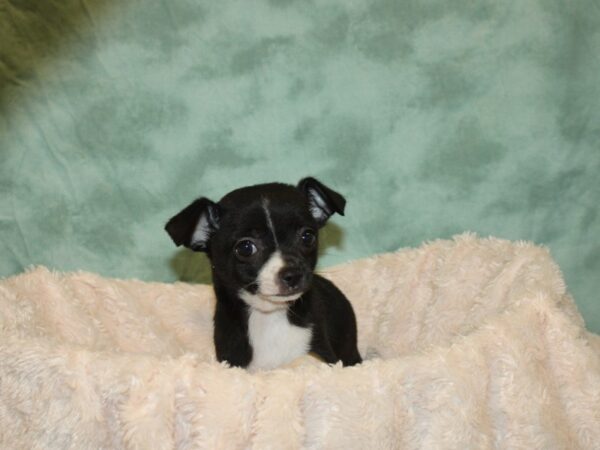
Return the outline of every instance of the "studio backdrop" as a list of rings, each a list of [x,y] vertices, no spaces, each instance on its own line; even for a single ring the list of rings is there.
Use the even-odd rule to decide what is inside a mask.
[[[265,1],[129,0],[0,0],[0,276],[10,276],[36,264],[63,271],[84,270],[115,277],[162,281],[208,281],[205,255],[175,248],[163,228],[166,220],[199,195],[216,200],[233,188],[265,181],[295,182],[310,174],[346,196],[348,203],[345,217],[336,216],[323,232],[321,267],[471,231],[479,235],[530,241],[548,246],[564,273],[570,289],[590,329],[600,332],[600,6],[593,0],[425,1],[381,0]]]

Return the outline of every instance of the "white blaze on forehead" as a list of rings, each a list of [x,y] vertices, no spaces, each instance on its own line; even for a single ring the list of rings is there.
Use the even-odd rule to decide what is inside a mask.
[[[268,208],[269,204],[269,200],[267,198],[263,198],[262,201],[262,206],[266,216],[267,225],[273,236],[276,247],[279,247],[273,223],[270,212]]]

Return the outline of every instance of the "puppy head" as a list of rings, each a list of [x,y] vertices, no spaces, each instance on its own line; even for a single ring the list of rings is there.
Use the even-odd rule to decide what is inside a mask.
[[[313,178],[305,178],[295,186],[277,183],[257,185],[234,190],[216,203],[202,197],[195,201],[169,220],[165,228],[177,246],[183,245],[193,250],[206,252],[212,261],[215,286],[238,296],[251,306],[264,311],[268,311],[284,307],[300,297],[310,286],[318,252],[318,231],[334,213],[344,214],[345,201],[342,196]]]

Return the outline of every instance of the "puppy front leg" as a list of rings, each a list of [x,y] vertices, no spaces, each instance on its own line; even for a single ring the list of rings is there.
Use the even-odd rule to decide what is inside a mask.
[[[316,327],[315,327],[312,338],[310,351],[318,356],[323,361],[328,364],[335,364],[340,359],[335,353],[328,338],[324,332]]]
[[[228,362],[231,366],[243,367],[247,367],[250,363],[252,359],[252,350],[246,333],[244,333],[244,327],[222,309],[217,306],[214,319],[214,341],[217,360],[220,362],[224,361]]]

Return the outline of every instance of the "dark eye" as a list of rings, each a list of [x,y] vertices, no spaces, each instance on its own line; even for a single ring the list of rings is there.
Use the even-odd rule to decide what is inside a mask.
[[[302,242],[305,247],[311,247],[315,244],[316,240],[316,235],[314,231],[310,229],[306,229],[301,233],[301,238]]]
[[[234,250],[237,256],[244,258],[248,258],[256,254],[258,250],[257,247],[253,241],[249,239],[242,239],[235,244]]]

